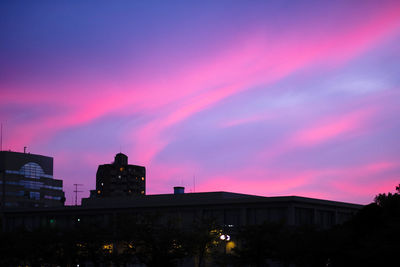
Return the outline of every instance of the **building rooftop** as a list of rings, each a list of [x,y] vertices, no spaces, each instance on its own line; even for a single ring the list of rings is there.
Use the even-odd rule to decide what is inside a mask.
[[[248,203],[268,203],[279,202],[283,203],[292,202],[298,202],[314,204],[337,206],[337,205],[344,206],[351,208],[361,208],[363,205],[342,202],[318,199],[295,196],[290,196],[268,197],[221,191],[215,192],[186,193],[180,194],[160,194],[139,196],[121,197],[91,198],[86,198],[82,199],[82,207],[116,207],[114,208],[128,207],[136,208],[153,206],[156,207],[177,206],[210,205],[218,205]]]

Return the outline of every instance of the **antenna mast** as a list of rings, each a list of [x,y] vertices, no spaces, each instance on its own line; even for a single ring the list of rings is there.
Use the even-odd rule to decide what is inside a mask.
[[[1,122],[1,128],[0,133],[1,131],[0,136],[0,151],[2,151],[2,146],[3,132],[3,125]]]
[[[75,186],[75,190],[73,191],[75,194],[75,206],[77,206],[77,197],[78,193],[82,192],[84,191],[79,191],[78,188],[78,186],[82,186],[84,184],[72,184]]]

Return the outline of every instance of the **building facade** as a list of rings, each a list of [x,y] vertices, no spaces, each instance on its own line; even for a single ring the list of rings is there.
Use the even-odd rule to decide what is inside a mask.
[[[62,189],[63,181],[59,180],[53,178],[53,158],[45,156],[27,153],[23,153],[8,151],[0,151],[0,201],[2,209],[14,208],[53,207],[63,206],[65,201],[64,193]]]
[[[128,164],[128,158],[125,154],[119,153],[115,156],[114,162],[111,164],[104,164],[99,166],[96,175],[96,190],[91,191],[91,197],[97,198],[110,197],[130,196],[135,195],[145,195],[146,191],[146,174],[145,167]]]

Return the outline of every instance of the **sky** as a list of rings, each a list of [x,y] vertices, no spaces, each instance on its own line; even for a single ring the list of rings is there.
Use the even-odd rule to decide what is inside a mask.
[[[129,158],[129,163],[146,167],[147,194],[173,193],[173,186],[185,186],[186,192],[225,191],[266,196],[293,195],[364,204],[371,203],[377,193],[393,191],[400,179],[400,1],[268,1],[247,0],[187,1],[7,1],[0,2],[0,121],[3,125],[3,149],[22,152],[25,145],[30,153],[54,157],[54,178],[62,179],[68,206],[74,202],[73,183],[83,184],[79,197],[88,197],[90,190],[95,189],[95,178],[98,165],[112,162],[116,153],[125,153]]]

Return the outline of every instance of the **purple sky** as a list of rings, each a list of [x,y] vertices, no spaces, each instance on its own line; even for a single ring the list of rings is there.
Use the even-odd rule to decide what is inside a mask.
[[[73,183],[83,183],[81,197],[86,197],[95,186],[95,176],[98,165],[112,162],[114,155],[121,151],[129,156],[129,163],[147,167],[147,193],[172,193],[172,186],[183,185],[188,193],[193,191],[193,176],[196,181],[196,191],[229,191],[267,196],[296,195],[368,204],[377,193],[392,191],[400,181],[400,1],[220,1],[1,1],[0,9],[0,120],[3,124],[3,148],[21,152],[26,145],[29,152],[54,157],[55,178],[63,180],[68,204],[73,204]]]

